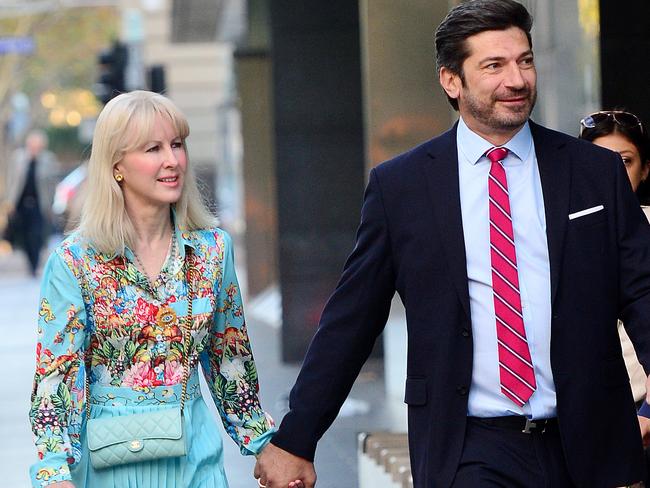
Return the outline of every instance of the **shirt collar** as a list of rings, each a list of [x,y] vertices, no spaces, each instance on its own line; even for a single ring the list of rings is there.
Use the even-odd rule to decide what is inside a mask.
[[[493,144],[484,139],[469,128],[461,117],[459,121],[457,132],[457,143],[459,151],[463,154],[465,160],[474,165],[479,162],[487,150],[493,147]],[[507,142],[501,147],[506,147],[517,159],[507,158],[506,161],[509,165],[518,164],[527,160],[533,147],[533,140],[529,124],[527,121],[518,132]]]
[[[171,216],[173,224],[175,228],[176,240],[178,254],[181,259],[181,263],[184,259],[186,254],[186,246],[190,247],[194,250],[197,250],[197,243],[194,237],[194,233],[191,231],[183,231],[178,227],[175,208],[171,207]],[[131,261],[135,261],[135,256],[132,250],[127,245],[124,250],[124,256]],[[107,254],[103,254],[106,261],[112,260],[119,256],[118,252]]]

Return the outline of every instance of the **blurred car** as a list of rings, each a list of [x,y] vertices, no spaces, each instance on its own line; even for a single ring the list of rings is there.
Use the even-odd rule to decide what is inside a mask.
[[[87,174],[87,163],[82,163],[68,174],[56,187],[52,208],[52,212],[54,216],[56,230],[66,232],[72,229],[78,222],[83,201],[84,191]]]

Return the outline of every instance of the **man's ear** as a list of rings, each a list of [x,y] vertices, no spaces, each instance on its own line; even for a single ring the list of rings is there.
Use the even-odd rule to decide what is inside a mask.
[[[462,81],[459,75],[454,73],[449,69],[444,66],[440,68],[439,75],[439,80],[440,84],[449,97],[455,99],[459,99],[462,85]]]

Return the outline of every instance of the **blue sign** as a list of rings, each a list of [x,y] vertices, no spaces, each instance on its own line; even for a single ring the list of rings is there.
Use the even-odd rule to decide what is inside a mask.
[[[9,53],[24,54],[29,54],[33,53],[35,46],[34,39],[31,37],[0,37],[0,55]]]

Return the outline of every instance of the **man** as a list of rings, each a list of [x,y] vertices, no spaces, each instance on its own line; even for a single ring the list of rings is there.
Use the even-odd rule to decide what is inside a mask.
[[[532,487],[615,487],[634,483],[644,476],[641,438],[617,332],[617,317],[622,317],[647,372],[650,362],[650,231],[632,192],[619,156],[528,121],[536,99],[536,75],[530,36],[532,20],[524,7],[512,0],[475,0],[454,7],[436,31],[439,81],[461,119],[451,130],[371,171],[356,245],[337,288],[326,307],[291,396],[291,406],[270,446],[260,455],[256,471],[261,485],[277,488],[299,478],[310,488],[315,480],[311,462],[318,439],[334,419],[375,340],[385,325],[392,295],[397,290],[406,308],[408,331],[406,396],[409,412],[409,442],[414,485],[419,488]]]
[[[47,236],[47,228],[51,220],[51,209],[55,184],[59,171],[59,165],[53,153],[47,150],[47,137],[43,131],[33,130],[27,135],[24,148],[17,149],[11,158],[7,178],[7,206],[9,210],[9,228],[10,240],[22,247],[27,255],[31,275],[35,276],[38,268],[41,249]]]

